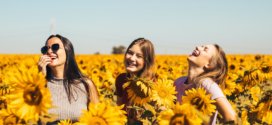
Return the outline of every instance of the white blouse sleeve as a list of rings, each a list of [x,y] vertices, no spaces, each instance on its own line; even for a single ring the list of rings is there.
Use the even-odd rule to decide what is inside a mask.
[[[221,97],[225,97],[225,96],[221,89],[216,83],[211,80],[204,80],[202,84],[201,84],[203,88],[207,91],[207,93],[211,94],[211,99],[213,100]]]

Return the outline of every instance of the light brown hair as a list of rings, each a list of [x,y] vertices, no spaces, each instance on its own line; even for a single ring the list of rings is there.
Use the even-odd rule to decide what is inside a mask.
[[[146,78],[152,80],[153,80],[155,76],[154,70],[153,66],[154,68],[155,62],[155,56],[154,47],[151,41],[148,40],[144,38],[137,38],[139,39],[135,39],[129,46],[126,51],[125,55],[126,57],[126,53],[127,55],[129,49],[133,46],[137,44],[139,45],[143,54],[144,62],[144,66],[142,70],[141,69],[137,75],[137,77]]]
[[[204,68],[204,72],[202,73],[193,80],[193,82],[198,84],[201,83],[204,78],[210,78],[218,84],[221,85],[222,85],[223,89],[225,85],[225,80],[227,76],[228,68],[228,64],[227,59],[225,53],[222,48],[218,45],[217,44],[213,44],[215,47],[217,51],[217,54],[211,58],[210,63],[210,67],[208,68]]]

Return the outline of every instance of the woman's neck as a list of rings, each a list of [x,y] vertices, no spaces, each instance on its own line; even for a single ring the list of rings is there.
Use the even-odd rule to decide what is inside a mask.
[[[58,79],[63,79],[64,77],[64,67],[57,67],[59,66],[52,68],[52,72],[54,77]]]
[[[201,68],[191,66],[189,67],[188,76],[188,83],[193,83],[193,79],[197,77],[202,73],[205,71]]]

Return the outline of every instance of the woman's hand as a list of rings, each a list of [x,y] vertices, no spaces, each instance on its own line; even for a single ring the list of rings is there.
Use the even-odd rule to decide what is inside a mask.
[[[39,60],[38,65],[39,72],[42,72],[45,76],[46,74],[46,66],[51,62],[51,58],[47,55],[42,55]]]

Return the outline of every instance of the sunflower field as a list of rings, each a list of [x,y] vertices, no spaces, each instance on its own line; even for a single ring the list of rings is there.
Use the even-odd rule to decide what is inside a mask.
[[[157,80],[156,84],[150,81],[144,79],[134,78],[124,85],[123,88],[128,87],[127,91],[130,98],[130,102],[136,104],[128,108],[135,110],[137,119],[143,123],[148,125],[155,124],[165,125],[174,124],[201,124],[209,122],[210,117],[215,111],[214,100],[210,100],[210,95],[206,93],[204,89],[194,89],[186,91],[186,96],[182,96],[183,104],[176,103],[176,92],[174,86],[174,80],[181,76],[187,75],[188,68],[186,55],[157,55],[155,68]],[[46,80],[42,74],[38,72],[37,63],[40,55],[22,55],[0,54],[0,125],[13,124],[37,124],[38,121],[45,123],[50,121],[54,121],[54,114],[48,114],[48,111],[52,106],[50,98],[50,93],[45,86]],[[227,55],[229,67],[228,75],[225,86],[221,86],[224,93],[231,103],[237,114],[237,120],[238,124],[248,125],[253,124],[272,124],[272,55]],[[93,111],[84,111],[78,122],[72,123],[69,119],[58,122],[61,125],[70,125],[75,124],[84,125],[97,123],[102,124],[114,125],[119,124],[123,125],[127,123],[127,114],[121,109],[124,107],[116,105],[115,84],[115,80],[118,75],[125,72],[123,55],[77,55],[76,59],[81,70],[85,75],[92,79],[98,89],[101,100],[99,104],[90,104],[89,107]],[[219,115],[217,124],[222,124],[222,116]]]

